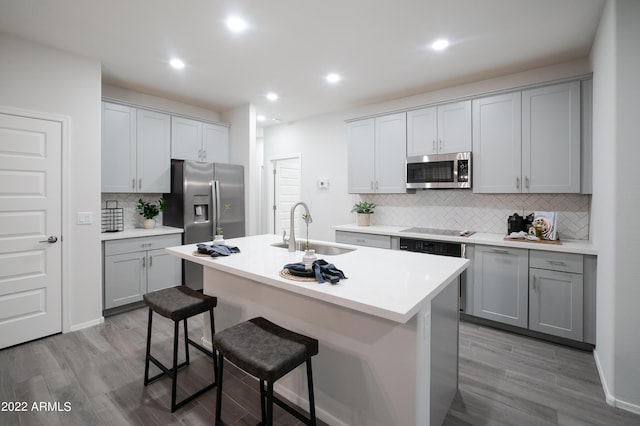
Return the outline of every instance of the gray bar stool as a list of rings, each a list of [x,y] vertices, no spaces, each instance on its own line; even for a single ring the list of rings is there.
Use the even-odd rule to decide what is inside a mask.
[[[186,286],[178,286],[160,290],[143,295],[144,301],[149,308],[148,327],[145,363],[144,385],[145,386],[167,375],[172,381],[171,412],[175,412],[179,408],[203,393],[216,386],[216,380],[176,404],[176,394],[178,370],[190,363],[189,354],[189,344],[193,346],[213,359],[214,374],[217,378],[218,365],[215,354],[192,340],[188,336],[187,320],[191,317],[209,311],[212,339],[215,332],[213,309],[217,304],[217,298],[202,294]],[[174,333],[173,364],[170,370],[150,354],[152,327],[152,316],[153,312],[174,321]],[[180,321],[184,321],[184,332],[186,361],[178,365],[178,348],[179,326]],[[149,361],[161,369],[161,373],[149,378]]]
[[[273,425],[273,402],[278,405],[307,425],[316,425],[316,421],[311,362],[311,357],[318,353],[318,341],[314,339],[283,328],[259,316],[226,329],[214,335],[213,343],[218,353],[218,367],[216,405],[216,425],[222,425],[221,415],[222,409],[222,382],[224,358],[226,358],[238,367],[260,380],[261,405],[262,425]],[[306,361],[309,401],[309,418],[302,413],[273,395],[273,386],[276,381]]]

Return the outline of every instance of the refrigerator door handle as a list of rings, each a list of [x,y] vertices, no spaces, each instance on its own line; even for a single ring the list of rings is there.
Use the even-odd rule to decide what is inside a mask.
[[[211,180],[212,196],[212,202],[214,203],[213,208],[213,217],[215,218],[214,229],[214,236],[216,228],[220,226],[220,182],[217,180]]]

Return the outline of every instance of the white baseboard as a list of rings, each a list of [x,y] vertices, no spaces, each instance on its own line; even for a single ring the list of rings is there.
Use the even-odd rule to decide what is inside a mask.
[[[640,405],[635,404],[624,401],[618,399],[610,392],[603,374],[601,364],[597,352],[594,348],[593,354],[598,372],[605,396],[607,404],[636,414],[640,414]]]
[[[77,331],[86,328],[90,327],[104,323],[104,317],[100,317],[100,318],[90,321],[83,323],[70,326],[69,332]]]

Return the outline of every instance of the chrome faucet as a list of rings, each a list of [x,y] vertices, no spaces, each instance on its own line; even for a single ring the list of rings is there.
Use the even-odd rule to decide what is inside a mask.
[[[289,252],[296,252],[296,246],[294,226],[294,213],[297,206],[302,205],[305,210],[305,214],[303,217],[306,224],[312,223],[312,219],[309,210],[308,206],[303,202],[295,203],[291,209],[290,216],[290,233],[288,249]]]

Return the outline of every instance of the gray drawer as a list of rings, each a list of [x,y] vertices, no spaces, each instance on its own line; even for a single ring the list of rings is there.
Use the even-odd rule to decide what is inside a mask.
[[[530,268],[535,268],[549,270],[583,274],[583,255],[579,254],[564,253],[550,252],[534,250],[530,250],[530,260],[529,264]]]
[[[158,249],[181,245],[181,234],[173,234],[171,235],[167,235],[144,237],[131,238],[105,241],[104,252],[105,256]]]
[[[344,231],[336,231],[336,242],[346,244],[365,246],[378,248],[391,249],[391,237],[387,235],[382,235],[361,233]]]

